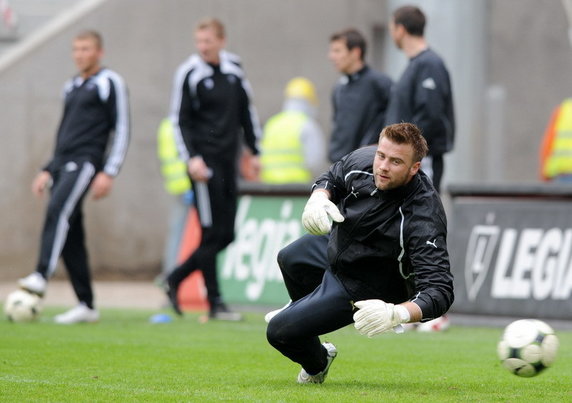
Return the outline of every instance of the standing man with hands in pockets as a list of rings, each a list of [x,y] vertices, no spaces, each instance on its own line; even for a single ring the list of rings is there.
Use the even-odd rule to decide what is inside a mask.
[[[303,366],[297,378],[298,383],[323,383],[338,349],[330,342],[320,343],[319,336],[339,329],[353,322],[360,333],[369,337],[393,330],[402,332],[401,324],[429,320],[445,313],[453,303],[453,282],[446,243],[447,229],[446,216],[439,196],[428,177],[420,169],[421,161],[427,152],[427,144],[419,129],[414,124],[402,123],[387,126],[383,129],[377,146],[364,147],[349,154],[336,163],[314,183],[312,194],[303,212],[302,223],[309,233],[317,236],[330,232],[328,247],[328,267],[320,285],[310,293],[302,297],[296,281],[284,281],[293,302],[269,321],[267,336],[268,342],[284,355]],[[305,260],[311,270],[313,257],[308,255]],[[323,264],[321,259],[315,259],[318,266]],[[300,247],[300,252],[308,251]]]
[[[253,157],[250,161],[253,176],[257,176],[260,169],[258,142],[261,135],[261,129],[256,112],[251,102],[251,89],[238,56],[225,50],[225,28],[218,19],[208,18],[200,21],[195,30],[195,44],[198,52],[190,56],[178,69],[175,76],[170,115],[178,144],[179,152],[188,165],[188,169],[195,195],[195,202],[199,216],[202,233],[200,244],[188,259],[172,271],[167,280],[167,293],[175,313],[182,314],[178,303],[177,292],[182,281],[195,270],[201,270],[205,281],[208,302],[210,307],[209,318],[224,320],[240,320],[240,314],[231,312],[223,300],[219,288],[216,264],[217,254],[233,241],[237,200],[238,152],[243,138]]]

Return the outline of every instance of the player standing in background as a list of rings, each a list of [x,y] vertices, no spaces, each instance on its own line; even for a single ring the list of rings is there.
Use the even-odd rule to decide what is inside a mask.
[[[353,322],[360,333],[369,337],[393,330],[401,332],[401,324],[431,319],[446,313],[453,301],[453,277],[451,273],[446,241],[447,233],[446,217],[441,201],[430,180],[420,169],[421,161],[427,151],[427,143],[416,126],[408,123],[386,126],[381,134],[378,146],[365,147],[351,153],[335,164],[315,182],[312,193],[304,209],[301,221],[310,234],[319,235],[331,232],[328,245],[328,267],[319,286],[309,294],[297,300],[297,283],[285,283],[293,302],[270,320],[267,331],[268,342],[284,355],[302,366],[297,383],[322,383],[338,350],[332,343],[321,344],[319,336],[341,328]],[[310,263],[314,256],[308,255],[306,259]],[[303,247],[298,253],[308,253]]]
[[[404,122],[413,123],[421,129],[429,147],[429,153],[422,163],[422,168],[432,180],[436,190],[440,192],[441,181],[444,169],[444,154],[452,150],[454,145],[455,123],[452,89],[448,71],[441,57],[430,48],[424,37],[424,32],[426,21],[425,14],[416,6],[404,6],[395,10],[389,27],[390,33],[396,45],[409,59],[409,64],[393,88],[385,124]]]
[[[115,72],[100,65],[103,54],[103,45],[101,35],[94,31],[84,31],[73,39],[72,55],[79,74],[64,85],[64,110],[58,132],[53,158],[34,179],[32,186],[33,193],[40,198],[49,188],[50,194],[41,240],[40,250],[36,271],[19,281],[20,287],[42,296],[47,288],[47,280],[55,273],[58,257],[62,256],[79,303],[76,307],[55,317],[55,323],[68,324],[80,322],[95,322],[99,320],[99,312],[95,309],[92,286],[84,233],[82,203],[89,188],[94,199],[103,198],[110,193],[114,179],[123,163],[128,147],[130,131],[130,121],[127,89],[122,78]]]
[[[336,33],[331,36],[328,56],[336,69],[342,76],[332,91],[333,125],[329,147],[329,158],[331,163],[336,162],[350,152],[360,147],[376,143],[384,123],[386,110],[388,106],[392,82],[388,76],[369,67],[365,62],[367,44],[365,38],[358,30],[349,28]]]
[[[237,204],[237,185],[239,149],[243,138],[253,157],[250,161],[256,177],[260,169],[258,143],[261,131],[256,111],[250,102],[251,90],[238,56],[225,50],[225,28],[218,19],[208,18],[200,22],[195,30],[195,43],[198,53],[190,56],[178,69],[175,75],[171,107],[171,117],[180,154],[187,161],[202,232],[200,245],[186,261],[173,270],[167,279],[168,295],[175,312],[182,314],[178,303],[177,292],[182,281],[194,271],[198,269],[202,271],[207,291],[207,297],[210,308],[209,317],[213,319],[230,320],[241,320],[241,315],[231,311],[223,301],[219,288],[216,263],[217,254],[234,240],[234,227]]]

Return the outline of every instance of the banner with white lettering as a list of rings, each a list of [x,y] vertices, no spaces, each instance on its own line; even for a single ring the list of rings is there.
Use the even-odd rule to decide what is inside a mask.
[[[289,299],[276,258],[280,249],[297,239],[305,233],[300,220],[307,197],[283,196],[255,196],[245,195],[240,198],[238,208],[235,226],[235,240],[226,250],[219,255],[219,278],[223,294],[227,301],[235,303],[270,305],[283,305]]]
[[[483,198],[479,197],[458,197],[453,200],[452,228],[449,235],[449,248],[453,273],[455,277],[455,300],[452,311],[462,313],[486,314],[566,319],[572,319],[572,204],[563,200]]]

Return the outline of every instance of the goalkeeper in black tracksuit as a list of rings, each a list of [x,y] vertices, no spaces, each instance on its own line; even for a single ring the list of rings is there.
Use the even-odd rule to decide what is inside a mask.
[[[328,267],[319,286],[314,289],[303,283],[298,276],[288,278],[285,272],[285,284],[293,302],[270,320],[267,331],[268,341],[284,355],[303,366],[297,378],[299,383],[322,383],[338,351],[332,343],[320,343],[319,336],[353,323],[359,332],[370,337],[392,330],[400,332],[402,323],[426,321],[444,314],[453,302],[453,277],[451,273],[446,241],[447,233],[446,217],[439,196],[427,176],[419,170],[422,158],[426,155],[427,145],[418,128],[408,123],[390,125],[383,129],[378,145],[356,150],[334,165],[316,181],[302,217],[303,226],[314,236],[332,231],[327,248]],[[288,246],[305,255],[306,268],[310,270],[321,269],[323,262],[298,242]]]
[[[64,109],[58,132],[53,158],[36,177],[32,185],[34,193],[39,196],[43,195],[45,189],[50,188],[50,197],[41,239],[40,251],[36,271],[18,282],[21,287],[43,296],[47,281],[54,273],[60,254],[63,259],[79,303],[75,308],[54,318],[57,323],[68,324],[79,322],[96,322],[99,318],[99,312],[95,309],[84,233],[82,204],[87,191],[91,189],[92,196],[97,199],[104,197],[110,192],[113,182],[123,163],[128,147],[130,131],[130,121],[127,89],[123,80],[117,73],[100,65],[103,52],[101,35],[94,31],[85,31],[76,36],[73,42],[73,55],[79,74],[66,83],[64,89]]]
[[[181,156],[187,162],[202,230],[200,244],[188,259],[172,271],[167,280],[169,298],[175,311],[181,314],[177,298],[177,291],[182,281],[195,270],[201,270],[205,281],[210,308],[209,317],[214,319],[239,320],[241,315],[230,311],[222,299],[217,278],[216,261],[217,254],[233,241],[235,216],[237,205],[237,160],[243,138],[253,157],[251,161],[254,171],[259,171],[258,146],[261,130],[254,107],[250,103],[250,86],[237,56],[224,50],[225,38],[223,25],[217,19],[208,19],[200,22],[195,32],[195,41],[198,53],[193,55],[178,68],[175,77],[171,108],[171,117]]]

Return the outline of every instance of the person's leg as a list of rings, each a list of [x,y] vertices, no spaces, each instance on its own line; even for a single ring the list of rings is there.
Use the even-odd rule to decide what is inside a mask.
[[[319,236],[306,234],[297,240],[284,247],[278,254],[277,259],[288,293],[293,302],[309,294],[321,283],[324,273],[328,266],[327,255],[327,247],[329,239],[329,235],[325,235]]]
[[[271,320],[267,329],[267,338],[270,344],[287,357],[293,361],[299,363],[308,374],[316,374],[324,370],[327,364],[327,351],[320,343],[319,336],[341,328],[353,322],[353,307],[351,298],[337,278],[330,272],[326,270],[321,284],[310,294],[305,297],[294,302]]]
[[[42,295],[45,288],[45,282],[53,275],[67,239],[70,225],[70,220],[88,189],[89,185],[95,174],[95,170],[92,164],[88,163],[79,164],[74,162],[70,162],[53,174],[53,183],[50,193],[50,199],[47,206],[44,224],[41,236],[40,249],[35,273],[19,281],[20,287]],[[42,282],[38,282],[37,278],[41,278]]]
[[[71,324],[85,322],[97,322],[99,319],[99,313],[94,306],[90,271],[89,267],[87,250],[85,244],[85,239],[83,223],[83,215],[81,209],[81,200],[77,212],[73,214],[70,220],[70,226],[67,239],[62,252],[62,257],[69,275],[70,280],[76,295],[79,301],[78,305],[67,311],[54,317],[54,321],[59,324]]]
[[[70,219],[87,191],[95,173],[93,165],[89,163],[84,163],[80,165],[70,161],[56,176],[53,186],[49,203],[47,208],[45,221],[41,240],[40,253],[36,270],[49,279],[54,273],[59,258],[66,242],[70,225]]]
[[[179,195],[173,198],[172,207],[169,218],[169,226],[163,258],[162,265],[162,271],[157,280],[162,284],[166,279],[171,271],[177,264],[177,260],[181,242],[190,209],[189,204],[185,202],[184,197]]]
[[[93,299],[93,295],[87,250],[85,244],[85,238],[83,222],[83,214],[81,210],[81,206],[78,206],[78,211],[74,215],[70,221],[70,226],[67,239],[62,252],[62,257],[72,285],[79,302],[85,304],[89,309],[94,309]]]
[[[207,297],[211,310],[211,314],[217,309],[223,311],[229,311],[223,302],[219,286],[216,261],[218,253],[234,240],[234,226],[237,204],[237,192],[236,179],[233,172],[223,165],[219,166],[211,164],[213,175],[208,182],[193,182],[193,187],[195,194],[195,202],[201,225],[201,240],[199,246],[188,259],[172,271],[167,280],[169,289],[168,294],[175,311],[180,313],[176,299],[176,291],[183,280],[194,271],[198,269],[202,271],[207,291]]]
[[[212,176],[206,184],[198,184],[194,186],[198,209],[203,231],[200,250],[196,255],[199,268],[203,273],[209,302],[212,306],[222,302],[217,271],[217,255],[234,240],[238,193],[235,172],[231,167],[219,162],[207,161],[212,171]]]
[[[433,184],[437,192],[440,193],[441,191],[441,183],[444,170],[444,159],[442,154],[438,155],[433,155],[432,158]]]
[[[193,182],[193,187],[195,194],[194,202],[198,213],[199,221],[201,228],[201,239],[197,248],[186,260],[181,263],[170,272],[166,279],[169,297],[176,312],[180,314],[180,310],[176,302],[177,291],[181,283],[192,273],[199,268],[204,271],[204,267],[211,267],[215,261],[216,253],[214,250],[212,231],[212,220],[213,214],[211,206],[211,196],[206,183],[202,182]]]

